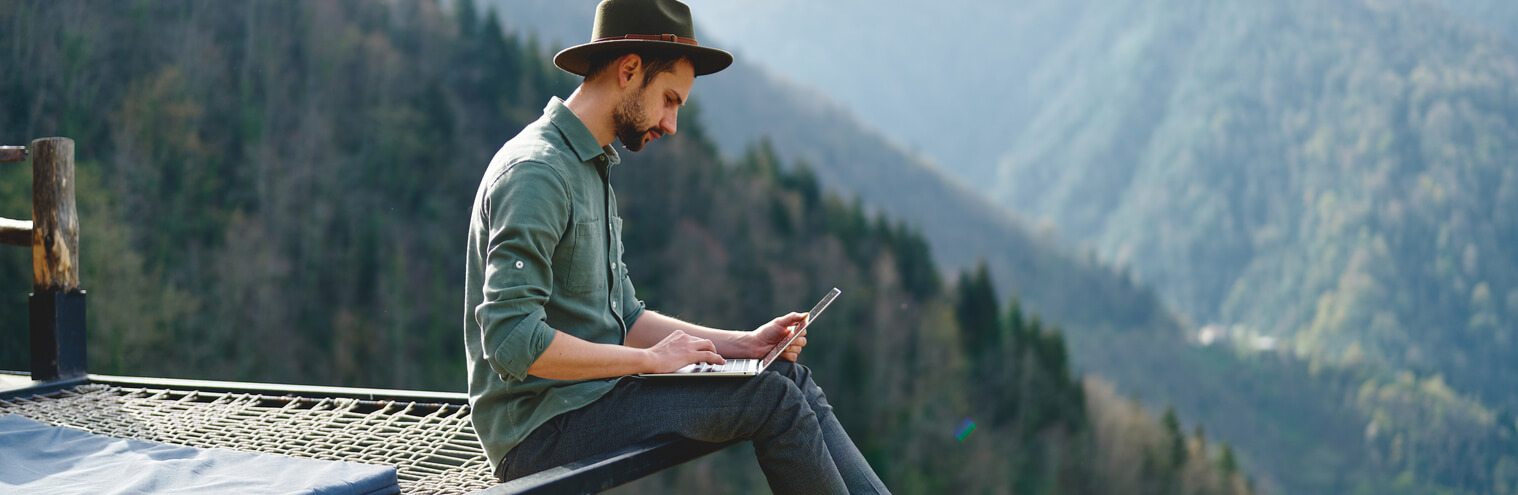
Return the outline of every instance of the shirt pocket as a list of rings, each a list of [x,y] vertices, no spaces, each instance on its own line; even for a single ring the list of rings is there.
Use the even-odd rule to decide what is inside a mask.
[[[555,282],[561,284],[569,294],[583,294],[599,290],[605,290],[607,286],[607,235],[601,230],[607,228],[601,219],[574,224],[570,237],[572,244],[568,258],[562,261],[568,265],[568,269],[563,271],[562,279]],[[556,278],[560,276],[560,270],[556,270]]]

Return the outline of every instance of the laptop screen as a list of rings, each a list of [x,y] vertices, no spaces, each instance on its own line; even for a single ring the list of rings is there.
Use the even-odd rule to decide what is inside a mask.
[[[773,348],[763,360],[760,369],[766,368],[807,328],[841,293],[841,289],[834,288],[820,300],[808,313],[805,320],[801,325],[793,334]]]

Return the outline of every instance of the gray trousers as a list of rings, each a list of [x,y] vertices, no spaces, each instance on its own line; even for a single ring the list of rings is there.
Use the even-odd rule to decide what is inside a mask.
[[[495,474],[503,482],[662,435],[675,435],[708,442],[751,440],[760,464],[772,491],[778,494],[807,493],[889,493],[835,417],[821,389],[812,381],[809,368],[779,359],[764,372],[752,378],[623,378],[610,392],[589,406],[560,415],[539,427],[504,457]]]

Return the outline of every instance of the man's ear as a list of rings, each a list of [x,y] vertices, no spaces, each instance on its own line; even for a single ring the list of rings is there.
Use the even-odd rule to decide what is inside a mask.
[[[642,64],[641,57],[635,53],[630,53],[620,58],[617,63],[617,80],[619,88],[627,88],[642,69]]]

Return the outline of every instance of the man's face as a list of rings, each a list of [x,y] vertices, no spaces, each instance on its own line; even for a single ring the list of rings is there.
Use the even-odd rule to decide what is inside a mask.
[[[617,137],[626,149],[635,152],[639,151],[649,142],[666,134],[675,134],[677,129],[678,110],[687,100],[695,78],[693,65],[688,60],[679,60],[671,71],[659,74],[645,84],[641,71],[633,77],[639,87],[627,93],[612,115]]]

